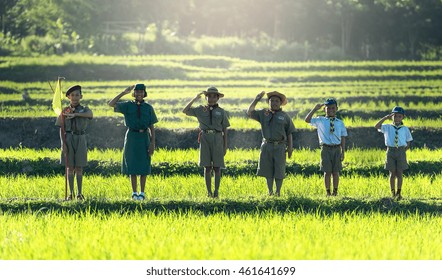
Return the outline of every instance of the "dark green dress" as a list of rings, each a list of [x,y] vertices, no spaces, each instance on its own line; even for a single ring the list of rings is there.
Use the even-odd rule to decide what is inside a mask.
[[[122,173],[128,175],[147,175],[151,174],[151,158],[148,153],[148,149],[150,144],[150,137],[148,128],[152,125],[158,122],[156,115],[153,108],[150,104],[143,102],[139,105],[134,101],[125,101],[123,102],[118,102],[114,109],[115,112],[119,112],[123,114],[125,119],[125,125],[128,129],[125,136],[122,164]]]

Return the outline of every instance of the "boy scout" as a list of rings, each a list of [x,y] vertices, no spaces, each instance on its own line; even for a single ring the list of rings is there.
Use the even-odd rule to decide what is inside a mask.
[[[144,84],[131,85],[111,100],[107,105],[114,107],[114,111],[124,114],[125,124],[127,130],[125,135],[122,164],[122,173],[130,176],[132,191],[132,199],[137,200],[145,200],[145,192],[146,176],[151,174],[151,158],[155,149],[155,133],[154,124],[158,122],[154,109],[151,105],[143,100],[147,95],[146,88]],[[135,100],[118,102],[122,96],[129,94],[133,91],[132,96]],[[137,175],[140,175],[140,194],[137,193]]]
[[[87,107],[80,105],[80,101],[83,97],[81,87],[80,85],[75,85],[66,90],[66,95],[70,101],[70,105],[62,110],[62,114],[57,118],[56,125],[60,127],[60,135],[62,150],[60,163],[67,165],[66,170],[68,179],[68,183],[70,190],[70,194],[67,198],[68,200],[72,200],[74,196],[74,176],[76,176],[78,192],[77,197],[78,200],[83,200],[82,187],[83,167],[87,165],[87,142],[85,132],[89,122],[93,117],[92,111]],[[64,125],[64,129],[61,128]]]
[[[327,196],[331,195],[335,196],[338,194],[339,178],[339,173],[342,169],[342,162],[345,156],[345,138],[347,135],[347,131],[344,124],[340,119],[336,118],[336,113],[338,108],[336,99],[330,98],[323,103],[317,104],[308,114],[305,119],[306,122],[317,128],[318,137],[321,148],[321,159],[320,168],[323,173],[324,171],[324,180]],[[324,106],[326,117],[320,116],[312,119],[313,114]],[[333,177],[333,193],[330,192],[330,181],[332,175]]]
[[[224,96],[216,87],[210,87],[205,91],[201,92],[194,97],[185,107],[182,112],[187,115],[197,117],[200,131],[199,136],[200,147],[199,164],[200,166],[205,168],[204,177],[208,195],[210,197],[217,198],[219,195],[219,190],[221,174],[221,168],[225,168],[224,157],[227,150],[227,129],[230,125],[227,112],[219,106],[217,102]],[[197,107],[191,107],[193,103],[204,94],[206,97],[207,105],[201,105]],[[213,194],[211,186],[212,168],[214,172],[214,182],[215,186]]]
[[[401,192],[403,171],[409,168],[408,167],[406,156],[406,150],[408,150],[413,139],[408,127],[404,126],[402,121],[405,116],[405,111],[402,107],[396,106],[389,115],[387,115],[378,121],[374,127],[384,134],[385,144],[387,148],[385,169],[389,170],[390,186],[393,198],[402,199]],[[383,122],[388,119],[392,119],[392,124],[383,124]],[[395,188],[395,182],[397,178],[397,192]]]
[[[292,133],[296,130],[291,119],[286,113],[282,111],[281,106],[287,105],[287,99],[285,95],[276,91],[267,93],[269,109],[255,110],[256,104],[261,100],[265,93],[263,90],[249,106],[247,113],[249,117],[260,122],[261,126],[262,137],[263,137],[261,146],[260,157],[258,166],[257,175],[266,178],[269,195],[273,195],[273,184],[276,183],[276,196],[280,196],[280,192],[285,175],[286,163],[286,154],[290,158],[293,151],[293,144]]]

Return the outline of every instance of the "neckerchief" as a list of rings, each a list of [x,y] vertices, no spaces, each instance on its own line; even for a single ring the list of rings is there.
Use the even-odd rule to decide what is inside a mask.
[[[393,127],[395,128],[395,136],[394,143],[396,148],[398,148],[398,133],[399,129],[403,127],[403,123],[401,122],[397,127],[395,123],[393,123]]]
[[[334,127],[334,122],[336,118],[334,117],[326,117],[329,119],[330,123],[330,133],[334,133],[335,128]]]
[[[270,114],[271,112],[271,117],[268,124],[269,126],[272,121],[274,116],[277,112],[283,111],[281,110],[283,109],[276,110],[272,111],[274,110],[269,109],[267,110]]]
[[[209,112],[210,120],[210,124],[212,124],[212,113],[214,109],[219,107],[219,105],[217,104],[213,104],[215,105],[207,105],[206,107],[208,108]]]
[[[81,105],[79,104],[76,106],[69,105],[68,109],[69,109],[68,113],[75,113],[76,110],[77,112],[77,109],[80,109]],[[73,131],[77,131],[76,118],[72,118],[70,119],[71,123],[71,130]]]
[[[141,110],[140,108],[142,103],[144,103],[144,100],[140,101],[135,100],[135,101],[137,105],[137,116],[139,120],[141,116]]]

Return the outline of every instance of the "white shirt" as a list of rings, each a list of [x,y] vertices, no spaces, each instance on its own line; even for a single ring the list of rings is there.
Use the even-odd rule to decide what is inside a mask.
[[[384,134],[385,144],[387,146],[391,147],[395,147],[395,143],[396,129],[394,125],[392,124],[382,124],[381,128],[377,130]],[[404,126],[400,126],[398,130],[398,147],[402,147],[407,146],[407,142],[409,142],[413,141],[413,139],[410,131],[408,127]]]
[[[348,136],[347,131],[345,127],[343,122],[339,119],[335,117],[334,124],[334,130],[333,134],[330,130],[330,119],[326,117],[321,116],[311,119],[310,125],[316,127],[317,127],[318,136],[320,145],[337,145],[341,144],[341,137],[345,137]]]

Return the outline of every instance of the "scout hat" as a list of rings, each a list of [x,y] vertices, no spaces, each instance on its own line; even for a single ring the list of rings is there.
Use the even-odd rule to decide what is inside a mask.
[[[397,113],[405,115],[405,111],[402,107],[398,106],[397,106],[393,108],[392,113]]]
[[[79,90],[80,92],[80,94],[82,94],[81,90],[81,86],[79,85],[74,85],[67,89],[66,94],[66,96],[69,96],[70,93],[74,91]]]
[[[331,105],[336,104],[337,107],[338,105],[336,99],[332,98],[328,98],[324,103],[324,105]]]
[[[213,86],[212,86],[208,88],[206,88],[208,89],[204,91],[204,95],[206,96],[210,93],[214,93],[218,95],[219,99],[220,98],[224,97],[224,94],[220,93],[222,92],[219,92],[217,88]]]
[[[137,90],[143,90],[145,94],[144,95],[145,98],[147,96],[146,87],[144,84],[136,84],[134,90],[134,91]]]
[[[280,98],[281,100],[281,106],[286,105],[287,103],[287,99],[285,95],[276,91],[271,91],[273,92],[269,92],[268,91],[267,96],[269,100],[272,96],[276,96]]]

